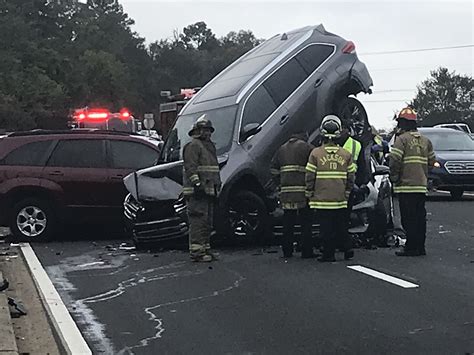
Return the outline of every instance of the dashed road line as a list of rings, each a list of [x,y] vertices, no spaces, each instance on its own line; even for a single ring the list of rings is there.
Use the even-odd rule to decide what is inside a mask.
[[[93,354],[67,309],[53,284],[31,246],[27,243],[22,243],[20,246],[22,253],[32,275],[46,309],[54,326],[64,348],[68,354],[75,354],[86,355]]]
[[[360,265],[350,265],[352,266],[347,266],[348,268],[365,274],[384,281],[394,284],[403,288],[417,288],[420,286],[419,285],[400,279],[380,272]]]

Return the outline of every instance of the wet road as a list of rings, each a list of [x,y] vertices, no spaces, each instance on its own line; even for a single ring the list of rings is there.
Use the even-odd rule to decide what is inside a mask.
[[[407,354],[474,354],[474,197],[470,196],[461,201],[453,201],[445,195],[437,195],[428,201],[428,221],[427,256],[416,258],[396,258],[392,249],[357,250],[355,260],[339,262],[327,264],[296,258],[286,261],[280,258],[276,248],[236,250],[221,250],[221,261],[210,264],[195,264],[188,261],[187,254],[181,251],[154,253],[137,253],[133,250],[120,250],[120,240],[59,242],[33,246],[36,252],[94,353],[119,354],[338,354],[402,353]],[[356,265],[397,278],[400,282],[396,284],[347,268]],[[400,286],[405,280],[419,287],[405,288]]]

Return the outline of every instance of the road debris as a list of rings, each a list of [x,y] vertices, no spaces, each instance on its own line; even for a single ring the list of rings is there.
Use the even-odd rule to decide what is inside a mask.
[[[103,261],[98,261],[96,262],[92,262],[79,265],[79,267],[87,267],[91,266],[102,265],[106,263]]]
[[[411,331],[409,331],[409,334],[416,334],[423,331],[433,330],[434,328],[435,327],[431,326],[427,328],[417,328]]]

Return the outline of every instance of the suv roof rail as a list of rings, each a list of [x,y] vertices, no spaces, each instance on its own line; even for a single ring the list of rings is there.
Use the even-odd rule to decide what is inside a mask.
[[[138,136],[138,134],[130,132],[114,131],[97,129],[83,128],[78,129],[64,130],[49,130],[37,129],[28,131],[14,132],[9,134],[8,137],[34,136],[37,135],[50,135],[73,134],[103,134],[123,136]]]

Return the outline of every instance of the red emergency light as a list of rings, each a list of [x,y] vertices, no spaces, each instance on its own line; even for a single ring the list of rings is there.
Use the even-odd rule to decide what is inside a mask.
[[[130,111],[129,113],[128,109],[124,108],[120,110],[120,118],[123,120],[128,120],[131,116]]]

